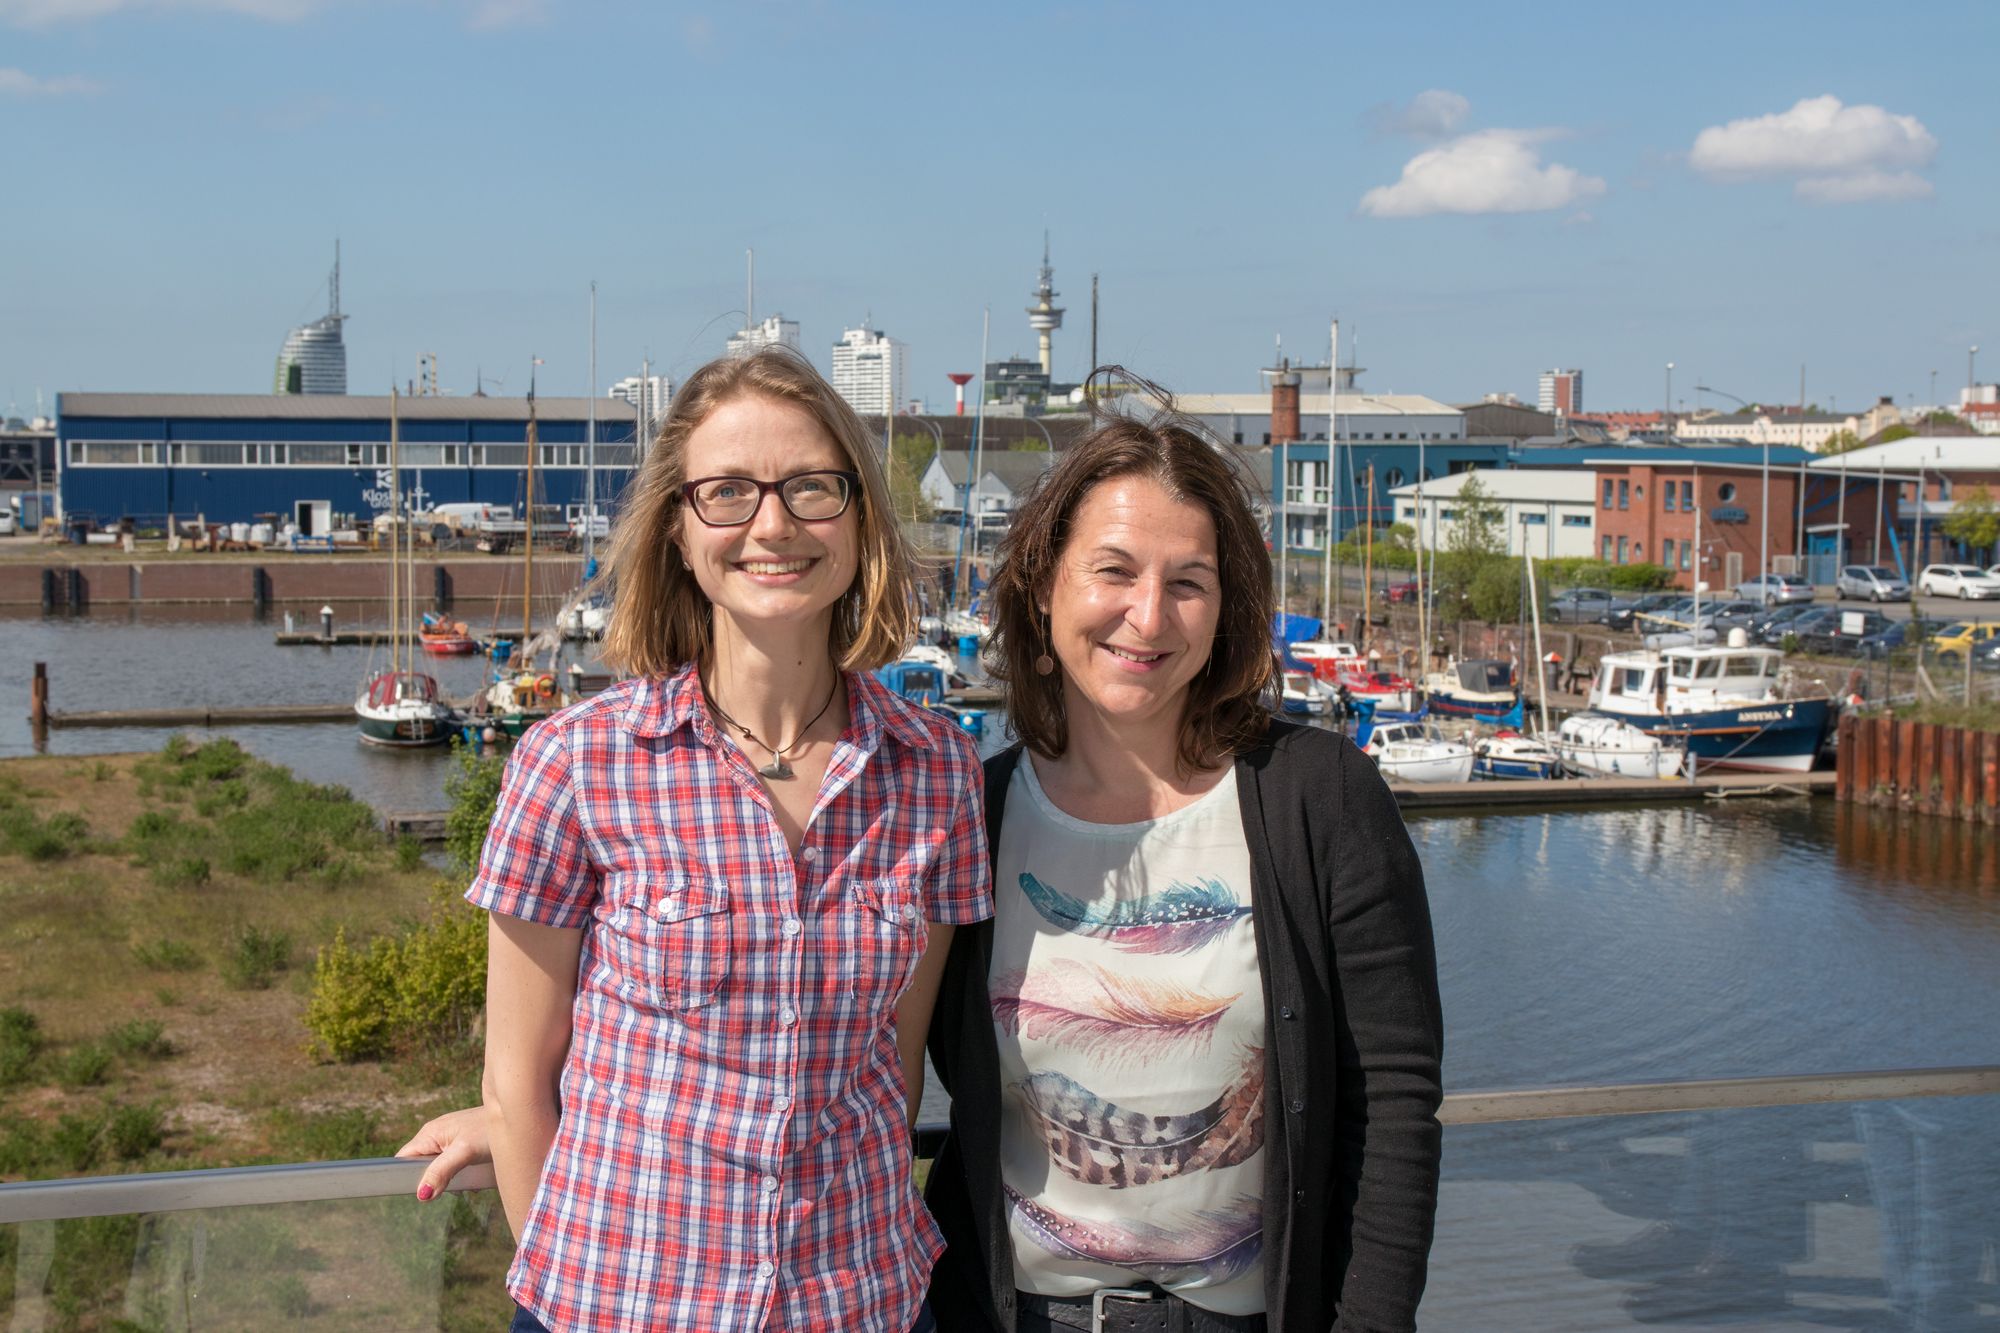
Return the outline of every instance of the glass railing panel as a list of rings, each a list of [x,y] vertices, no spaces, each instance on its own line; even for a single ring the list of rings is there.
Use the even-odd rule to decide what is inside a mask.
[[[1982,1096],[1713,1111],[1448,1128],[1438,1230],[1420,1323],[1427,1328],[1559,1331],[1651,1327],[1968,1330],[2000,1327],[2000,1097]]]
[[[513,1312],[502,1283],[513,1245],[495,1192],[449,1195],[425,1205],[408,1196],[125,1215],[0,1226],[0,1328],[15,1333],[103,1330],[121,1333],[248,1333],[281,1328],[308,1330],[394,1329],[421,1333],[503,1329]]]

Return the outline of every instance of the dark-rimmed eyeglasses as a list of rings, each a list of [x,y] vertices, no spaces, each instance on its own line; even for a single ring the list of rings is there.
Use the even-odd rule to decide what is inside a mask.
[[[843,514],[860,488],[861,476],[850,471],[820,470],[799,473],[769,482],[742,476],[714,476],[685,482],[681,489],[683,498],[706,526],[738,526],[752,521],[767,493],[775,492],[793,518],[808,522],[833,520]]]

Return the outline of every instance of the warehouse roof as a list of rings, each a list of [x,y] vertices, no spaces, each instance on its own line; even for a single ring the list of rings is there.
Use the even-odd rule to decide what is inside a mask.
[[[328,420],[387,420],[391,399],[387,396],[333,395],[204,394],[71,392],[58,395],[58,417]],[[526,421],[528,408],[525,398],[480,396],[455,397],[418,395],[399,399],[398,416],[412,421]],[[536,415],[541,420],[581,421],[589,417],[593,402],[598,420],[632,422],[636,411],[631,404],[617,398],[541,397],[536,400]]]

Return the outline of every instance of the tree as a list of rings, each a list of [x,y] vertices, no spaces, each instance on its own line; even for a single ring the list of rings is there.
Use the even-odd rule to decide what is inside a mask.
[[[1505,542],[1502,530],[1504,511],[1493,499],[1476,474],[1468,475],[1457,496],[1452,530],[1446,542],[1446,550],[1453,554],[1475,558],[1505,553]]]
[[[1862,441],[1852,430],[1841,429],[1830,434],[1821,445],[1819,452],[1823,455],[1836,455],[1861,447]]]
[[[891,505],[899,520],[913,523],[933,521],[936,507],[922,489],[922,480],[935,450],[934,441],[927,435],[893,435],[891,442],[887,468]]]
[[[1989,551],[2000,538],[2000,506],[1987,486],[1980,484],[1968,488],[1955,503],[1952,513],[1943,520],[1942,527],[1947,536],[1970,550]]]
[[[1918,433],[1907,424],[1897,423],[1885,428],[1874,437],[1876,443],[1886,443],[1913,437]]]

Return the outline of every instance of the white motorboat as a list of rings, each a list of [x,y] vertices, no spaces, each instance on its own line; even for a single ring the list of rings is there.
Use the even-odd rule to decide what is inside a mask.
[[[1796,692],[1783,671],[1784,654],[1777,649],[1750,646],[1742,629],[1732,630],[1727,645],[1672,646],[1656,651],[1605,653],[1588,701],[1590,711],[1626,721],[1653,737],[1683,744],[1702,765],[1766,771],[1810,771],[1834,719],[1830,697]]]
[[[1627,777],[1661,779],[1681,775],[1686,757],[1686,746],[1670,742],[1610,715],[1586,712],[1564,719],[1554,736],[1544,738],[1566,768],[1581,776]]]
[[[1561,761],[1556,752],[1542,740],[1506,729],[1474,743],[1474,777],[1499,780],[1531,780],[1552,778],[1561,775]]]
[[[1435,727],[1419,722],[1395,722],[1376,727],[1371,734],[1365,752],[1375,759],[1384,776],[1393,781],[1429,783],[1470,781],[1475,754],[1470,746],[1446,739]]]
[[[610,597],[602,591],[594,591],[581,595],[563,607],[558,614],[558,626],[565,639],[601,640],[609,625],[611,610]]]
[[[1312,673],[1300,671],[1286,671],[1281,674],[1281,708],[1287,713],[1316,715],[1325,713],[1329,705],[1328,697],[1320,687],[1321,683]]]

